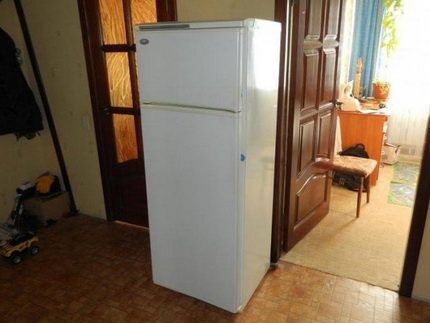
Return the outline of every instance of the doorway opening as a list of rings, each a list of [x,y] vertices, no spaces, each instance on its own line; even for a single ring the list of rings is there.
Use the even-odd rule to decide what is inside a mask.
[[[347,277],[397,291],[405,277],[402,272],[410,272],[410,263],[408,257],[404,266],[410,231],[416,193],[424,150],[430,103],[425,91],[430,85],[430,71],[418,63],[430,54],[430,46],[425,33],[429,26],[425,16],[430,7],[405,1],[393,1],[401,5],[395,13],[395,7],[385,8],[383,1],[374,1],[382,6],[366,6],[364,1],[346,0],[332,3],[339,4],[342,14],[341,33],[339,38],[331,38],[339,41],[338,81],[339,93],[336,97],[340,102],[347,97],[349,107],[345,101],[338,113],[338,131],[332,144],[334,148],[333,155],[359,144],[363,144],[370,158],[377,162],[377,166],[370,176],[371,189],[370,202],[363,201],[359,218],[357,218],[357,192],[346,189],[345,181],[329,182],[329,189],[323,190],[322,184],[310,186],[325,175],[324,170],[317,170],[305,179],[299,190],[293,186],[300,184],[300,177],[310,168],[305,164],[304,170],[293,164],[290,177],[291,187],[286,197],[286,220],[282,260],[341,276]],[[299,0],[293,9],[292,19],[304,19],[305,33],[315,32],[314,38],[296,31],[300,40],[303,35],[305,39],[326,39],[330,36],[323,27],[321,32],[316,26],[328,26],[322,22],[337,8],[322,8]],[[309,140],[294,150],[294,144],[301,140],[293,140],[291,152],[298,152],[300,162],[311,160],[318,162],[324,156],[319,156],[321,140],[314,144]],[[304,116],[303,122],[299,122],[299,139],[310,138],[315,129]],[[313,66],[307,52],[311,47],[305,45],[304,53],[308,61],[303,65],[307,74],[299,71],[303,78],[310,78],[309,66]],[[359,101],[353,101],[350,95],[342,97],[342,93],[349,81],[355,81],[358,86],[350,85],[350,89]],[[389,37],[393,27],[384,20],[387,14],[396,20],[395,28],[396,40]],[[326,84],[326,79],[320,80],[321,71],[314,83],[308,80],[305,86],[305,100],[312,92],[306,90],[309,84]],[[317,64],[325,73],[327,66],[327,47],[323,47],[324,58]],[[369,26],[370,38],[360,34],[365,32],[359,25],[373,21],[375,26]],[[383,86],[390,87],[389,97],[384,99],[379,92]],[[318,211],[327,202],[326,213],[316,219]],[[294,63],[295,38],[293,29],[292,48],[292,60]],[[306,13],[306,18],[294,17],[294,11]],[[317,102],[322,102],[318,94],[327,92],[317,86]],[[297,93],[292,92],[294,105],[297,101]],[[357,48],[364,39],[370,43]],[[303,154],[303,147],[312,152],[307,155]],[[300,201],[304,196],[306,204],[300,207]],[[305,106],[300,108],[301,114],[306,110]],[[291,116],[297,121],[297,112]],[[320,54],[314,51],[314,56]]]
[[[148,227],[148,221],[142,131],[140,116],[140,108],[135,57],[135,49],[133,28],[137,24],[176,20],[176,4],[174,0],[163,1],[155,0],[78,0],[92,103],[106,211],[108,220],[116,220],[140,226]]]

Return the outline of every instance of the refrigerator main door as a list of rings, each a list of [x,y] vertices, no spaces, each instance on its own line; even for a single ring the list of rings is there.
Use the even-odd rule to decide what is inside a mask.
[[[140,102],[153,104],[187,106],[201,107],[239,111],[241,106],[242,72],[242,28],[234,28],[172,29],[162,30],[144,30],[136,32],[137,59],[138,65]]]
[[[240,118],[241,113],[192,108],[148,106],[141,109],[144,142],[144,152],[146,176],[153,280],[156,284],[181,292],[233,312],[238,310],[241,299],[241,244],[240,205],[243,195],[240,191],[239,179],[241,166],[239,146]]]

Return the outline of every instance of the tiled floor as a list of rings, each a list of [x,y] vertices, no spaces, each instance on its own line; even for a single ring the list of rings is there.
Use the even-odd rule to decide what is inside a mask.
[[[366,284],[282,262],[279,267],[268,274],[244,312],[239,315],[233,315],[197,300],[154,285],[151,280],[148,233],[136,228],[79,215],[61,222],[40,234],[41,254],[27,257],[21,265],[14,266],[2,258],[0,264],[0,322],[60,322],[64,321],[91,322],[233,322],[430,322],[430,305],[398,297],[396,293]]]
[[[381,168],[377,185],[372,187],[370,204],[364,204],[366,199],[364,194],[360,218],[356,219],[356,207],[357,193],[338,186],[332,186],[330,213],[301,241],[282,259],[296,264],[341,276],[350,278],[398,291],[398,286],[400,282],[412,213],[412,208],[388,203],[387,200],[391,181],[393,177],[393,166],[386,166]]]

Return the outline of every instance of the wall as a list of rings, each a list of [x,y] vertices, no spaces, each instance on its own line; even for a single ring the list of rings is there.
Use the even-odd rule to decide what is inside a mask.
[[[419,261],[416,276],[413,292],[413,297],[418,299],[425,300],[430,302],[430,208],[429,208],[422,244],[421,248]]]
[[[105,212],[97,150],[85,62],[80,26],[78,9],[76,0],[22,0],[49,99],[58,132],[77,205],[81,212],[92,215],[105,218]],[[250,17],[273,19],[274,11],[274,0],[221,0],[216,1],[212,0],[199,1],[193,0],[178,0],[178,10],[179,18],[185,20],[226,19],[236,19]]]
[[[183,21],[210,20],[229,20],[251,18],[258,18],[272,20],[274,19],[274,6],[275,0],[192,0],[177,0],[178,20]]]
[[[76,0],[22,0],[23,5],[48,96],[63,152],[77,206],[82,213],[105,218],[105,212],[95,135],[82,39],[78,9]]]
[[[77,3],[75,0],[22,0],[38,60],[53,114],[78,208],[84,213],[105,218],[105,212],[95,135],[82,41]],[[0,136],[0,147],[3,156],[0,161],[0,221],[5,219],[12,206],[15,187],[24,180],[32,179],[42,172],[48,169],[58,173],[58,167],[49,132],[45,130],[40,137],[30,141],[24,140],[17,142],[13,135]],[[254,17],[265,19],[274,19],[274,0],[178,0],[178,15],[180,20],[239,19]],[[16,40],[19,47],[24,48],[22,37],[12,0],[2,0],[0,6],[0,23]],[[24,55],[25,62],[23,67],[30,83],[34,85],[27,57]]]
[[[7,218],[13,206],[15,192],[15,188],[25,181],[32,180],[45,171],[49,170],[58,175],[59,169],[50,134],[44,118],[44,124],[45,130],[40,132],[41,135],[31,140],[23,139],[17,140],[14,134],[4,135],[0,136],[0,150],[1,154],[0,163],[0,223],[4,222]],[[4,0],[0,2],[0,27],[6,31],[14,40],[16,45],[22,52],[23,65],[21,67],[26,78],[35,95],[40,108],[41,106],[38,94],[37,89],[23,38],[15,8],[12,0]]]

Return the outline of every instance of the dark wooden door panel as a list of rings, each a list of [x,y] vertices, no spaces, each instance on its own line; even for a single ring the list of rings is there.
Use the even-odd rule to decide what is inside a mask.
[[[304,23],[305,27],[305,38],[308,40],[319,40],[321,36],[322,26],[324,12],[324,1],[318,0],[320,1],[308,1],[309,3],[304,3],[304,2],[300,4],[302,10],[301,15],[305,13],[306,19]],[[309,4],[312,2],[312,5]]]
[[[337,54],[337,50],[334,48],[324,48],[323,53],[323,60],[322,81],[320,101],[320,106],[323,107],[326,103],[332,104],[335,99],[334,94],[336,93],[336,89],[334,87],[336,84],[336,72]]]
[[[298,167],[297,174],[299,175],[306,170],[307,167],[312,164],[315,157],[315,149],[314,151],[315,146],[314,142],[315,134],[315,122],[314,118],[309,120],[305,120],[300,126],[299,147],[300,147],[298,155],[299,160],[298,164],[299,168]]]
[[[175,0],[78,0],[80,12],[90,85],[93,110],[107,216],[109,220],[119,220],[139,225],[148,226],[144,161],[139,98],[135,57],[135,48],[132,25],[159,21],[176,20],[176,7]]]
[[[145,176],[133,174],[129,175],[124,175],[120,177],[116,183],[115,188],[116,191],[119,196],[117,200],[119,204],[117,208],[120,212],[121,216],[119,220],[143,226],[148,227],[148,217],[146,215],[147,206],[146,195],[146,185]]]
[[[318,167],[316,162],[322,159],[333,159],[333,150],[336,121],[335,101],[337,96],[338,76],[339,37],[342,7],[342,0],[323,0],[319,1],[301,0],[295,2],[292,9],[292,15],[293,23],[291,51],[292,81],[289,104],[290,114],[289,131],[291,143],[291,161],[288,175],[290,186],[289,195],[286,199],[288,203],[288,215],[284,245],[284,250],[289,250],[313,228],[328,212],[331,181],[327,171]]]
[[[328,7],[328,16],[326,20],[326,29],[325,36],[331,38],[335,40],[338,40],[339,31],[340,29],[339,27],[341,19],[341,11],[342,1],[340,0],[326,0],[329,2]]]
[[[328,112],[319,116],[319,133],[317,155],[319,157],[326,158],[330,158],[331,152],[331,133],[332,129],[331,129],[333,122],[333,115],[331,107]]]
[[[317,210],[323,203],[327,201],[326,196],[326,189],[325,189],[327,177],[324,173],[319,175],[315,175],[309,178],[298,193],[296,197],[297,201],[296,218],[295,224],[296,228],[299,225]]]
[[[297,192],[295,199],[296,199],[297,207],[295,216],[296,220],[293,228],[294,236],[290,237],[291,241],[293,245],[299,241],[305,235],[309,232],[309,227],[313,228],[326,214],[329,208],[329,197],[327,188],[331,183],[327,175],[328,174],[316,174],[308,179],[301,191]]]
[[[304,73],[302,86],[303,88],[303,94],[302,105],[299,107],[303,110],[314,109],[316,108],[317,99],[318,79],[314,76],[318,74],[320,61],[320,48],[314,48],[304,49]],[[320,46],[315,44],[313,45]]]

